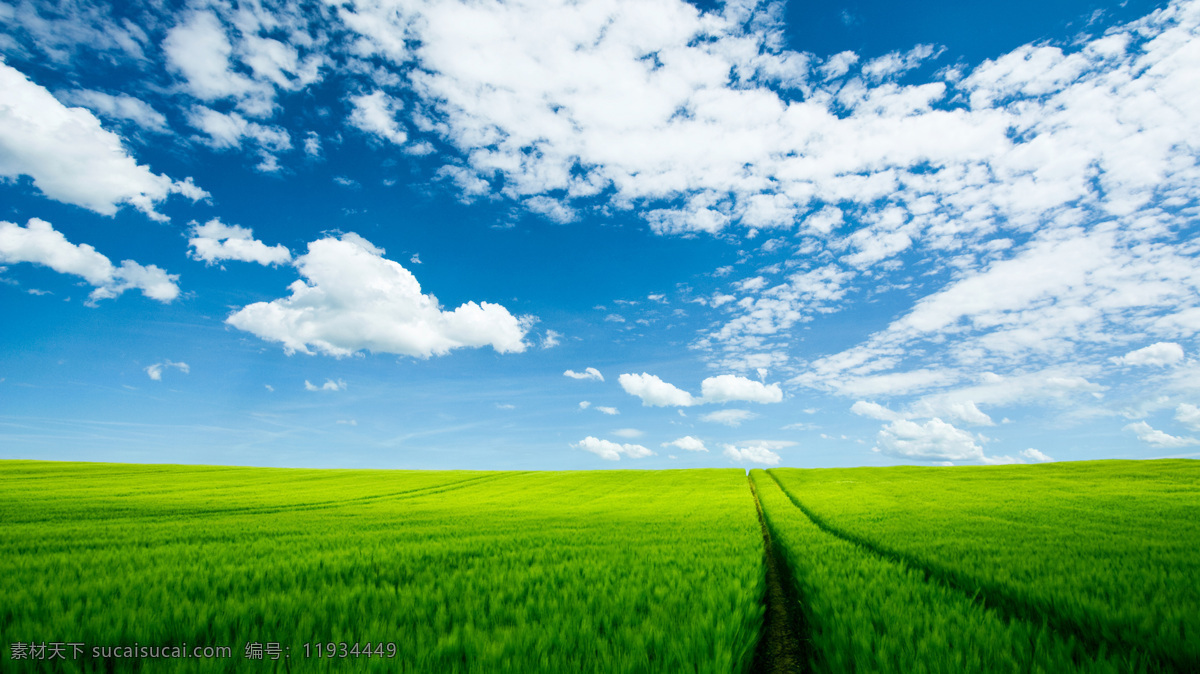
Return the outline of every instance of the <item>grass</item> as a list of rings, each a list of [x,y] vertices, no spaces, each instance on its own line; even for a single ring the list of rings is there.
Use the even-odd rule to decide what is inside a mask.
[[[1060,634],[1041,622],[1011,619],[955,589],[929,580],[921,569],[879,555],[870,550],[822,530],[797,507],[769,474],[755,469],[751,474],[772,535],[788,560],[810,629],[810,672],[861,672],[905,674],[915,672],[1043,672],[1049,674],[1077,672],[1130,672],[1153,671],[1153,665],[1135,657],[1095,653],[1070,635]]]
[[[753,494],[742,470],[531,472],[311,470],[0,461],[0,670],[22,672],[689,672],[748,673],[762,627],[765,580],[763,537]],[[967,468],[774,469],[750,474],[766,522],[799,602],[779,604],[803,613],[800,657],[815,672],[1200,672],[1200,462],[1154,461]],[[93,647],[184,647],[229,647],[227,658],[94,657]],[[61,660],[13,659],[13,644],[84,644],[82,655]],[[263,661],[250,662],[246,648],[263,646]]]
[[[1019,615],[1049,620],[1058,630],[1117,647],[1142,651],[1183,672],[1200,670],[1200,462],[1181,460],[1105,461],[1024,466],[964,467],[949,469],[908,467],[813,470],[776,469],[771,471],[789,494],[826,528],[941,579]]]
[[[129,660],[82,657],[70,664],[5,660],[5,671],[244,671],[246,643],[279,643],[291,658],[260,662],[252,671],[743,672],[749,667],[760,621],[763,586],[761,534],[743,471],[567,473],[502,473],[299,470],[5,462],[0,477],[0,516],[6,534],[0,542],[0,637],[6,649],[14,642],[78,642],[93,646],[231,646],[233,657],[222,660]],[[396,657],[316,658],[312,643],[395,644]]]

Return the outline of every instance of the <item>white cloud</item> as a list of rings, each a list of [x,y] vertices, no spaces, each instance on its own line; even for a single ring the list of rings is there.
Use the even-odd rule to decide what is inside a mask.
[[[167,359],[160,363],[153,364],[145,368],[149,378],[155,381],[161,381],[163,373],[166,369],[176,369],[185,374],[190,373],[190,368],[186,363],[180,362],[174,362]]]
[[[353,107],[348,123],[366,133],[398,145],[404,144],[407,140],[407,135],[396,121],[396,113],[400,107],[400,102],[392,98],[382,91],[376,91],[372,93],[349,97]]]
[[[740,426],[744,422],[759,416],[758,414],[746,410],[732,409],[724,409],[701,415],[700,419],[707,422],[718,423],[734,427]]]
[[[248,120],[237,112],[224,113],[202,106],[194,106],[187,115],[190,124],[208,135],[207,144],[217,150],[242,149],[244,140],[248,139],[258,147],[259,163],[255,168],[265,173],[275,173],[283,168],[278,164],[276,155],[292,147],[290,134],[280,126],[262,124]]]
[[[305,135],[304,146],[304,150],[306,155],[311,158],[316,159],[322,157],[322,146],[320,137],[315,131],[310,131]]]
[[[891,410],[877,403],[864,401],[857,401],[851,406],[850,411],[860,416],[864,416],[883,421],[893,421],[905,418],[902,414]]]
[[[1161,367],[1182,361],[1184,357],[1184,350],[1179,344],[1171,342],[1159,342],[1127,353],[1121,357],[1112,359],[1115,363],[1132,366],[1143,365],[1157,366]]]
[[[622,374],[618,380],[625,392],[643,399],[643,406],[675,406],[679,407],[732,401],[770,403],[781,402],[783,395],[778,383],[769,385],[736,375],[723,375],[707,378],[701,382],[702,395],[697,397],[662,380],[655,375],[644,374]]]
[[[552,348],[561,344],[562,333],[556,331],[548,328],[542,340],[541,347],[544,349]]]
[[[81,89],[57,92],[56,97],[65,104],[86,107],[103,117],[134,122],[142,129],[157,133],[169,133],[166,117],[144,101],[123,93],[115,95],[93,90]]]
[[[305,390],[310,392],[321,391],[341,391],[345,390],[347,385],[345,381],[340,379],[337,380],[327,379],[324,384],[319,386],[314,384],[307,380],[304,383]]]
[[[169,66],[184,76],[189,92],[197,98],[209,102],[232,98],[237,100],[243,111],[258,117],[270,114],[274,108],[274,91],[271,85],[257,80],[235,69],[231,59],[234,49],[224,26],[214,11],[202,10],[188,13],[182,22],[171,29],[161,44]]]
[[[924,61],[935,55],[935,50],[932,45],[925,44],[916,46],[907,52],[892,52],[876,58],[865,64],[862,68],[863,75],[870,79],[879,81],[918,67]]]
[[[1194,430],[1200,431],[1200,407],[1186,403],[1181,403],[1176,408],[1174,419]]]
[[[1007,253],[1008,257],[984,264],[979,271],[968,271],[940,290],[917,301],[913,309],[850,350],[815,360],[794,383],[834,390],[847,395],[899,395],[960,384],[966,371],[1011,372],[1026,379],[1031,365],[1063,363],[1057,367],[1097,371],[1112,345],[1139,339],[1159,329],[1162,313],[1200,303],[1196,290],[1200,275],[1189,251],[1166,241],[1147,241],[1143,234],[1122,231],[1113,223],[1093,228],[1050,227],[1036,233],[1028,243]],[[1161,343],[1119,359],[1127,363],[1167,362],[1183,355],[1181,347]],[[913,367],[922,356],[937,367]],[[974,403],[987,402],[979,397],[966,399]],[[964,415],[976,416],[972,410],[963,410]]]
[[[296,258],[295,264],[303,278],[289,285],[291,296],[269,302],[257,302],[234,312],[226,322],[268,341],[281,342],[287,352],[320,353],[341,357],[365,350],[426,358],[447,353],[456,348],[490,346],[500,353],[523,352],[528,346],[524,339],[534,320],[530,317],[515,317],[499,304],[470,301],[451,311],[444,311],[433,294],[423,294],[414,275],[398,263],[383,257],[383,251],[356,234],[348,233],[338,238],[325,238],[309,243],[307,254]]]
[[[824,383],[843,395],[854,396],[899,395],[918,392],[954,383],[958,377],[957,372],[923,368],[915,370],[883,374],[855,375],[827,379]],[[802,383],[805,378],[797,379]]]
[[[1021,456],[1030,460],[1041,462],[1052,462],[1056,460],[1035,448],[1029,448],[1022,451]]]
[[[46,90],[0,60],[0,177],[16,178],[24,174],[32,178],[35,186],[49,198],[83,207],[104,215],[114,215],[120,205],[128,203],[155,220],[165,221],[166,217],[156,211],[155,206],[173,193],[181,193],[195,200],[209,196],[188,180],[176,182],[141,165],[128,153],[119,136],[103,128],[99,120],[87,109],[66,107]]]
[[[691,394],[663,381],[659,377],[645,373],[639,374],[621,374],[618,380],[623,389],[628,393],[642,399],[644,406],[690,406],[697,403]]]
[[[989,426],[994,425],[994,421],[988,415],[978,408],[975,402],[971,400],[956,400],[935,397],[922,399],[912,406],[913,416],[947,418],[951,420],[973,425]]]
[[[873,286],[891,272],[919,277],[901,279],[917,305],[865,343],[856,367],[840,368],[836,356],[805,363],[813,371],[800,383],[858,398],[928,393],[961,384],[983,367],[1010,376],[1057,364],[1100,363],[1134,339],[1186,339],[1200,331],[1193,257],[1176,214],[1200,198],[1196,137],[1200,126],[1199,61],[1193,57],[1200,20],[1194,2],[1177,1],[1133,24],[1109,26],[1101,37],[1064,46],[1026,45],[969,70],[964,65],[919,82],[913,69],[937,55],[924,44],[866,61],[850,51],[824,60],[782,49],[767,20],[747,23],[744,6],[729,4],[708,13],[676,1],[587,0],[557,4],[447,2],[398,8],[365,1],[347,3],[342,14],[362,55],[412,70],[414,103],[403,111],[416,125],[429,111],[438,123],[427,127],[459,151],[445,170],[470,196],[499,196],[534,210],[632,210],[663,234],[796,227],[805,258],[825,265],[784,280],[756,271],[705,305],[728,313],[699,343],[714,365],[741,372],[763,364],[796,372],[796,326],[847,305],[850,292],[881,295]],[[988,424],[975,399],[974,406],[936,412],[956,422]]]
[[[687,451],[696,452],[707,452],[709,451],[702,441],[692,436],[684,436],[673,441],[662,443],[661,447],[676,447]]]
[[[1195,438],[1173,436],[1152,427],[1144,421],[1140,421],[1126,425],[1123,429],[1134,432],[1140,440],[1155,447],[1170,448],[1200,444]]]
[[[923,424],[903,419],[896,420],[883,427],[879,432],[874,450],[897,458],[927,461],[944,461],[985,460],[983,450],[976,442],[975,436],[937,418],[933,418]]]
[[[123,261],[120,266],[113,265],[109,259],[87,244],[72,244],[48,222],[33,217],[24,228],[12,222],[0,221],[0,263],[16,263],[27,262],[46,266],[58,272],[82,277],[94,287],[89,301],[114,298],[130,289],[138,289],[147,297],[166,303],[178,297],[180,291],[176,283],[178,276],[170,274],[154,265],[144,266],[130,260]]]
[[[61,2],[51,3],[24,1],[5,3],[0,11],[4,21],[0,26],[0,38],[6,49],[20,53],[22,47],[28,51],[28,56],[38,55],[58,66],[69,66],[74,58],[84,49],[91,54],[102,54],[103,58],[116,60],[121,58],[144,59],[145,31],[135,22],[114,17],[109,4],[94,5],[89,3]],[[20,40],[21,33],[27,33],[30,40]],[[14,42],[24,42],[15,48]]]
[[[628,439],[632,439],[640,437],[644,435],[644,432],[640,430],[631,428],[625,428],[623,429],[619,429],[612,431],[613,435]]]
[[[774,403],[782,401],[783,397],[782,391],[777,383],[768,385],[739,376],[733,375],[720,375],[715,377],[706,378],[701,385],[702,398],[705,403],[713,403],[733,401],[738,401],[762,403]]]
[[[571,444],[573,448],[582,449],[593,453],[604,459],[615,461],[620,460],[622,455],[635,459],[652,455],[655,453],[643,446],[634,444],[619,444],[611,441],[599,439],[592,436],[588,436],[578,443]]]
[[[600,412],[607,415],[619,415],[619,411],[616,407],[603,406],[597,406],[595,409]]]
[[[775,450],[795,446],[796,443],[787,441],[756,441],[744,444],[743,448],[728,444],[724,445],[723,455],[739,463],[751,462],[766,465],[776,465],[780,463],[781,457]]]
[[[883,198],[943,228],[972,227],[1002,211],[1020,226],[1039,213],[1081,202],[1121,208],[1150,194],[1163,177],[1178,187],[1191,179],[1166,170],[1187,157],[1196,120],[1195,65],[1189,46],[1198,21],[1190,3],[1177,2],[1134,25],[1113,27],[1106,36],[1065,51],[1054,47],[1022,47],[961,77],[902,86],[887,80],[936,55],[928,44],[874,59],[851,74],[860,57],[847,51],[821,63],[810,55],[779,50],[767,22],[747,27],[741,4],[702,14],[685,2],[600,0],[546,5],[449,2],[398,7],[363,1],[348,4],[340,15],[360,37],[360,53],[389,59],[397,67],[415,67],[415,93],[445,118],[445,137],[462,151],[471,172],[513,198],[552,193],[594,195],[598,186],[613,189],[612,204],[641,209],[659,231],[716,231],[737,220],[750,227],[786,226],[830,204],[843,204],[859,212]],[[919,226],[912,231],[875,231],[863,241],[884,242],[882,256],[911,245],[923,235]],[[932,197],[933,208],[911,208],[913,195]],[[777,86],[784,82],[804,95],[789,96]],[[1123,38],[1132,46],[1126,52],[1110,46]],[[420,39],[412,50],[404,42],[409,35]]]
[[[251,229],[235,225],[225,225],[215,218],[202,225],[193,223],[189,240],[192,258],[211,264],[221,260],[236,260],[268,265],[283,264],[291,261],[291,253],[283,244],[270,247],[254,238]]]
[[[588,367],[581,373],[569,369],[564,372],[564,376],[581,380],[594,380],[602,382],[605,380],[599,370],[593,367]]]

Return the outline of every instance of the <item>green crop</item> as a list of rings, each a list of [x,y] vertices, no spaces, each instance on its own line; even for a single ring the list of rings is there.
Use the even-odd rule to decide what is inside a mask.
[[[533,472],[309,470],[0,461],[0,649],[0,670],[22,672],[749,672],[763,626],[764,542],[753,494],[741,470]],[[910,468],[752,471],[762,512],[800,605],[772,598],[800,612],[800,656],[816,672],[1128,672],[1195,671],[1200,604],[1200,464],[1184,460],[969,468]],[[119,657],[111,649],[183,648],[229,648],[218,658]],[[65,647],[66,661],[18,657],[43,644]]]
[[[919,672],[1042,672],[1050,674],[1077,672],[1147,672],[1147,664],[1134,657],[1108,657],[1091,651],[1070,635],[1058,634],[1041,622],[1009,619],[958,590],[930,580],[921,569],[879,555],[867,549],[821,530],[794,504],[769,475],[757,469],[751,473],[772,536],[788,563],[804,610],[810,638],[810,665],[813,672],[859,672],[908,674]]]
[[[0,637],[5,671],[182,671],[635,672],[746,672],[761,625],[763,584],[761,532],[742,470],[640,472],[516,473],[341,471],[3,462],[0,473]],[[92,647],[229,646],[232,657],[220,659],[123,659],[90,657]],[[84,656],[64,661],[11,660],[12,643],[83,643]],[[249,661],[246,646],[278,644],[280,660]],[[332,658],[322,645],[335,643]]]
[[[770,471],[789,494],[825,528],[980,598],[1012,615],[1049,622],[1055,629],[1115,649],[1145,653],[1177,671],[1200,671],[1200,461],[1164,460],[1143,462],[1109,461],[1021,466],[933,468],[906,467],[811,470],[777,469]]]

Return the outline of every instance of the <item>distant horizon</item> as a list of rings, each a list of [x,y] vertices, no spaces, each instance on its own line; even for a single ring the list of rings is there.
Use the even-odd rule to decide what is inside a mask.
[[[1141,459],[1087,459],[1021,464],[968,464],[951,466],[910,463],[902,463],[883,466],[830,466],[810,468],[783,465],[775,466],[729,466],[667,467],[651,468],[635,465],[630,466],[606,464],[601,466],[573,469],[485,469],[463,468],[384,468],[362,467],[274,466],[227,464],[209,464],[134,462],[44,459],[0,459],[0,463],[7,461],[20,461],[44,463],[63,463],[196,468],[230,468],[333,471],[412,471],[435,472],[510,472],[514,473],[541,472],[626,471],[732,470],[748,471],[756,469],[769,470],[775,468],[784,468],[800,470],[843,470],[860,468],[873,469],[900,468],[968,468],[1014,466],[1039,466],[1054,463],[1139,462],[1150,461],[1200,461],[1196,458],[1161,457]]]
[[[0,310],[0,459],[261,467],[442,470],[548,470],[973,465],[1200,457],[1200,94],[1200,0],[1042,3],[724,2],[669,0],[388,0],[377,2],[158,5],[70,0],[0,6]]]

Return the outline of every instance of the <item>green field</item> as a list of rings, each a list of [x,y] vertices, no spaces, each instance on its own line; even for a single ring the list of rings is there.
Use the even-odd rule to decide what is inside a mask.
[[[764,625],[765,588],[764,541],[755,495],[797,601],[788,607],[798,627],[803,672],[1197,672],[1200,605],[1200,461],[1096,462],[1036,466],[752,471],[737,470],[536,472],[310,470],[1,461],[0,474],[0,671],[772,672],[755,653]],[[229,648],[221,657],[119,657],[109,648],[172,648]],[[66,659],[46,659],[57,643]]]

